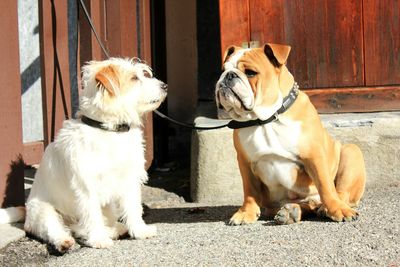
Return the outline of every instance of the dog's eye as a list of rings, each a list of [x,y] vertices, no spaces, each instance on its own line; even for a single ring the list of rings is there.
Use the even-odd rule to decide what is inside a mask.
[[[135,75],[134,74],[131,78],[132,81],[134,81],[138,80],[138,77]]]
[[[145,70],[144,69],[143,74],[146,78],[151,78],[152,77],[151,73]]]
[[[258,73],[254,71],[249,69],[245,69],[245,75],[249,78],[251,78],[257,75]]]

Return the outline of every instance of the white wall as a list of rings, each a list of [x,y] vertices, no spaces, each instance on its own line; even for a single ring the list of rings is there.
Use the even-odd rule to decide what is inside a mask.
[[[18,13],[19,33],[20,55],[20,66],[22,89],[22,111],[23,133],[23,143],[43,140],[43,123],[41,89],[40,66],[40,59],[39,55],[40,51],[39,44],[39,31],[38,8],[38,1],[26,0],[18,0]]]

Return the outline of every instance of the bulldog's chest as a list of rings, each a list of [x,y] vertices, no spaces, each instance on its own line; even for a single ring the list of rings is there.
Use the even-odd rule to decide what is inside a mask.
[[[301,164],[299,157],[299,140],[301,133],[301,123],[289,120],[281,120],[266,125],[255,127],[244,128],[239,130],[238,136],[244,152],[251,163],[251,168],[253,173],[257,174],[266,185],[271,186],[282,186],[288,189],[292,187],[295,181],[295,174]]]

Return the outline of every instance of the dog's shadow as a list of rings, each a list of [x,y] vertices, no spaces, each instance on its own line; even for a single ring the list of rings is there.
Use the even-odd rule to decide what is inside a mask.
[[[187,223],[218,222],[223,222],[228,225],[231,217],[239,208],[238,206],[227,205],[229,206],[206,206],[191,208],[161,208],[153,209],[145,207],[144,219],[148,224],[159,223],[168,223],[172,224]],[[307,221],[317,223],[323,223],[332,222],[329,219],[317,216],[310,216],[301,221]],[[276,223],[273,218],[268,217],[262,214],[259,220],[264,221],[263,225],[266,226],[282,226]]]
[[[202,206],[204,207],[164,208],[159,208],[155,209],[149,208],[145,208],[144,220],[149,224],[158,223],[168,223],[172,224],[187,223],[215,222],[227,222],[234,212],[236,212],[239,207],[237,206]]]

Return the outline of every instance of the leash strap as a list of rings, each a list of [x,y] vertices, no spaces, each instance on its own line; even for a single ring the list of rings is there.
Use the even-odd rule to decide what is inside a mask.
[[[291,90],[288,95],[284,98],[282,106],[275,112],[272,116],[265,120],[259,120],[261,119],[246,121],[237,121],[233,120],[228,123],[227,127],[231,129],[237,129],[255,126],[259,126],[262,125],[278,120],[278,115],[283,113],[289,109],[293,104],[297,98],[297,97],[299,93],[299,87],[297,83],[295,82]]]

